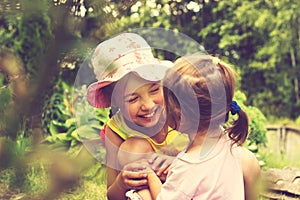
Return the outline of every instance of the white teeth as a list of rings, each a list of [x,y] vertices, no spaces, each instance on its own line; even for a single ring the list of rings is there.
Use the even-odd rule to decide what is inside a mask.
[[[145,115],[142,117],[148,118],[152,117],[154,114],[154,112],[153,112],[151,113],[150,113],[146,115]]]

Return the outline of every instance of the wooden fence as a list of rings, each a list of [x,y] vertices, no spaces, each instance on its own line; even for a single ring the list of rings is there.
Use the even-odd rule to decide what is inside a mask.
[[[266,129],[269,131],[273,131],[271,130],[275,131],[273,130],[278,131],[284,133],[289,132],[287,131],[293,132],[299,134],[300,134],[300,127],[296,127],[284,124],[282,125],[266,125]]]
[[[262,176],[266,184],[266,189],[261,195],[261,199],[276,200],[289,200],[300,199],[300,169],[292,167],[286,167],[282,169],[276,169],[274,168],[268,169],[262,172]],[[279,157],[287,159],[296,162],[300,162],[300,128],[286,125],[274,126],[276,125],[266,126],[268,132],[267,134],[268,142],[267,147],[269,151],[276,153]]]
[[[286,125],[282,125],[278,126],[274,125],[268,125],[270,126],[266,126],[268,133],[267,132],[268,144],[267,143],[269,149],[270,147],[270,150],[276,151],[280,154],[285,156],[293,160],[300,160],[300,128]]]

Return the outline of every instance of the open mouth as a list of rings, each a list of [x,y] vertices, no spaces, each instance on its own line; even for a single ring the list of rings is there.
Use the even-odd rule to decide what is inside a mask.
[[[153,118],[156,114],[158,110],[158,108],[154,109],[150,112],[144,113],[146,114],[138,115],[138,117],[145,119],[149,119]]]
[[[138,115],[138,117],[145,118],[151,118],[155,115],[156,111],[153,111],[153,112],[142,115]]]
[[[154,116],[155,112],[150,112],[152,113],[149,113],[145,115],[141,115],[140,117],[145,118],[150,118]]]

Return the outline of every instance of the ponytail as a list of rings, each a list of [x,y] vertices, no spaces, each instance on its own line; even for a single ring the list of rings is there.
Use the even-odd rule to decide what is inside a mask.
[[[241,110],[236,111],[236,114],[238,114],[238,119],[233,121],[233,125],[226,129],[226,133],[227,132],[230,139],[234,141],[234,144],[241,145],[244,143],[247,138],[248,134],[248,119],[247,115],[244,111],[240,109]]]
[[[232,115],[238,114],[238,119],[233,121],[233,122],[232,126],[228,127],[226,130],[230,139],[233,140],[233,144],[242,145],[245,141],[247,139],[248,133],[248,124],[249,124],[247,115],[240,107],[237,103],[236,101],[232,101],[234,93],[235,83],[235,73],[234,71],[228,64],[213,57],[212,60],[219,70],[224,82],[224,86],[227,94],[227,102],[229,102],[228,107],[228,109],[225,120],[226,123],[228,119],[229,111],[230,111]]]

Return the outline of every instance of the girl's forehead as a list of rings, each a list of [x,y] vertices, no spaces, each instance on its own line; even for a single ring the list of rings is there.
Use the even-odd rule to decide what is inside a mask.
[[[126,84],[124,92],[125,94],[137,92],[135,91],[142,91],[149,88],[153,85],[158,84],[160,84],[160,81],[154,81],[156,82],[146,80],[142,78],[138,77],[133,77],[129,79],[128,80]]]

